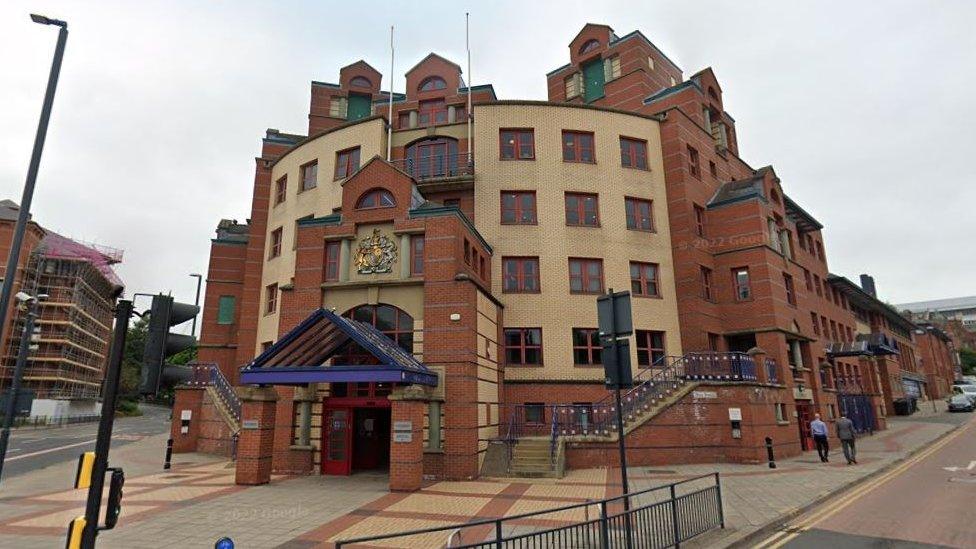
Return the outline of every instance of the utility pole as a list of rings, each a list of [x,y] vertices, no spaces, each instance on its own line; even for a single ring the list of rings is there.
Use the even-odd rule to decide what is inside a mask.
[[[20,387],[33,335],[34,321],[37,316],[37,308],[38,298],[28,296],[25,303],[26,319],[22,333],[17,357],[6,404],[2,430],[0,434],[0,478],[2,478],[2,471],[9,442],[10,431],[16,411]],[[18,294],[19,299],[22,294]]]
[[[51,68],[26,180],[21,200],[16,224],[0,293],[0,334],[4,333],[6,318],[9,310],[10,300],[20,258],[20,252],[26,227],[29,220],[31,204],[34,192],[41,156],[45,141],[68,33],[66,22],[34,14],[31,14],[31,18],[35,23],[60,27],[57,43]]]

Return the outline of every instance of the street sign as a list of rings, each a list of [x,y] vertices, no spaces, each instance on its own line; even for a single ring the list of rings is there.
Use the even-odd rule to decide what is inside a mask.
[[[613,345],[605,342],[602,348],[601,356],[605,371],[605,382],[608,388],[621,387],[629,387],[633,384],[630,351],[629,341],[625,339],[620,339],[616,341],[616,353]]]
[[[598,327],[601,338],[608,338],[613,336],[620,337],[630,336],[633,332],[630,291],[603,294],[597,298],[598,320]]]

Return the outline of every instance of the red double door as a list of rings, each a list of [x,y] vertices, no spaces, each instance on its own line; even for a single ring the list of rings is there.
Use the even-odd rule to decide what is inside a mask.
[[[806,451],[815,449],[815,445],[813,440],[810,423],[814,418],[813,404],[797,403],[796,406],[798,419],[801,449]]]
[[[321,473],[332,475],[350,475],[353,471],[386,469],[389,465],[390,437],[391,427],[389,405],[380,404],[370,406],[329,406],[325,408],[322,443]]]

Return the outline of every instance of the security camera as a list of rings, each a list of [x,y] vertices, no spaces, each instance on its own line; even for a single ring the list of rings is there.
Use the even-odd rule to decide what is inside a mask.
[[[19,302],[24,303],[28,302],[34,299],[34,297],[30,295],[25,292],[21,291],[16,294],[15,297]]]

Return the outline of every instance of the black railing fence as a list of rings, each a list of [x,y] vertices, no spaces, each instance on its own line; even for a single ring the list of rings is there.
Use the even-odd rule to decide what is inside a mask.
[[[590,501],[529,513],[452,525],[336,541],[335,548],[377,546],[394,547],[510,548],[648,548],[663,548],[674,547],[712,529],[725,527],[719,473],[709,474],[598,501]],[[630,498],[631,509],[625,512],[623,504],[624,498]]]

